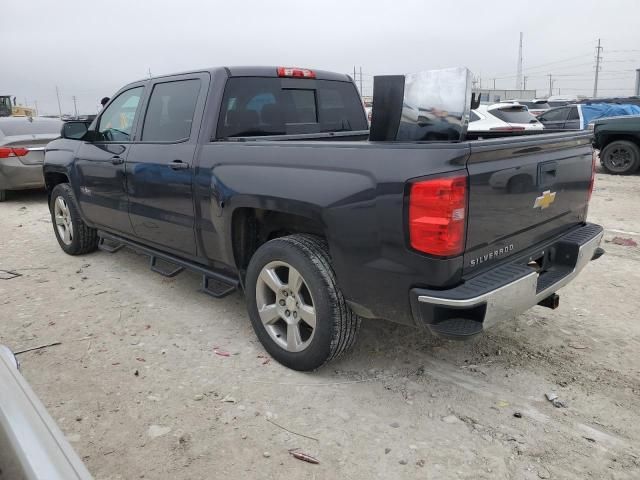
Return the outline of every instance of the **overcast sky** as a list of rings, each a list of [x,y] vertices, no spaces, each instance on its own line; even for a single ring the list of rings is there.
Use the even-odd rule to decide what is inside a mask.
[[[95,113],[100,97],[109,96],[128,82],[147,76],[149,70],[155,75],[219,65],[277,65],[309,67],[347,73],[362,65],[365,95],[370,93],[373,74],[393,74],[464,65],[482,78],[482,87],[492,86],[494,77],[497,88],[515,88],[519,31],[524,33],[524,65],[528,88],[538,89],[538,96],[549,93],[549,72],[555,76],[554,92],[592,94],[596,42],[601,37],[603,49],[600,94],[621,95],[632,93],[636,68],[640,68],[640,0],[538,0],[534,2],[490,0],[480,2],[463,0],[433,1],[236,0],[232,1],[163,0],[94,2],[85,0],[3,0],[0,34],[0,94],[16,95],[19,103],[37,104],[41,113],[58,113],[55,86],[59,88],[63,113],[73,113],[72,95],[77,96],[80,113]]]

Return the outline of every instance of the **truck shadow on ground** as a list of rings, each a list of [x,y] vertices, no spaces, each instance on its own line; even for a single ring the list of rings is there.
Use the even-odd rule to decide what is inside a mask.
[[[2,205],[11,206],[15,205],[18,208],[23,206],[27,206],[41,204],[47,204],[47,192],[43,189],[39,189],[37,190],[25,190],[7,191],[6,199]]]

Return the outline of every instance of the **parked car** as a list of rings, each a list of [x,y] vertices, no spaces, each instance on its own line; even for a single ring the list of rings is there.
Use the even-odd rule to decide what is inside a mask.
[[[125,245],[149,255],[155,272],[172,277],[186,267],[202,275],[202,290],[217,297],[243,288],[252,325],[264,348],[280,363],[297,370],[313,370],[344,352],[354,343],[361,318],[385,319],[425,329],[447,338],[468,339],[499,321],[511,319],[536,304],[556,308],[558,291],[604,251],[598,248],[604,229],[585,220],[594,180],[590,133],[567,133],[473,141],[369,141],[366,116],[356,86],[347,75],[305,69],[266,67],[229,67],[142,80],[123,87],[91,125],[66,123],[61,138],[48,145],[44,168],[54,234],[63,252],[78,256],[99,248],[113,252]],[[499,171],[535,165],[535,180],[528,189],[511,192],[490,187],[490,176]],[[537,122],[522,106],[504,112],[507,120]],[[402,100],[388,108],[397,112],[396,129],[403,105]],[[466,98],[464,90],[453,98]]]
[[[515,100],[516,103],[526,106],[531,114],[537,117],[539,115],[551,108],[551,107],[546,100],[541,100],[535,99],[533,100]]]
[[[372,112],[373,106],[373,101],[371,100],[364,100],[363,103],[365,108],[365,112],[367,117],[368,122],[371,123]]]
[[[62,124],[61,120],[36,117],[2,117],[0,121],[0,201],[6,200],[6,191],[36,188],[44,188],[44,182],[42,167],[44,156],[44,150],[47,143],[59,137]]]
[[[625,116],[600,119],[595,121],[593,131],[593,147],[600,150],[600,163],[606,171],[613,174],[630,174],[636,172],[640,167],[640,116]]]
[[[486,138],[509,135],[514,133],[519,134],[526,132],[530,133],[535,132],[540,133],[544,128],[542,124],[528,110],[526,106],[514,103],[500,103],[491,105],[480,105],[478,108],[471,111],[467,130],[468,138]]]
[[[0,344],[0,411],[0,480],[90,480],[92,477],[79,457],[65,438],[61,431],[19,371],[16,358],[8,347]]]
[[[595,104],[584,104],[570,105],[551,109],[540,115],[538,119],[544,124],[545,128],[552,130],[575,130],[586,129],[590,123],[597,119],[623,115],[640,115],[640,106],[634,105],[624,105],[604,103],[597,103]]]

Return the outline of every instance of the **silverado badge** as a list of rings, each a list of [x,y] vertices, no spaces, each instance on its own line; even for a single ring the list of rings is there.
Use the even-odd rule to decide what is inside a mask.
[[[539,208],[543,210],[547,208],[555,201],[556,193],[549,190],[542,192],[542,195],[536,198],[534,204],[533,208]]]

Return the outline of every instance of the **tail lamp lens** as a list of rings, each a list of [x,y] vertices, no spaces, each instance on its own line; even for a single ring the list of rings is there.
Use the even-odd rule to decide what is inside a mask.
[[[0,158],[21,157],[26,155],[30,152],[27,148],[17,147],[13,148],[9,147],[0,147]]]
[[[461,254],[464,250],[466,223],[467,193],[467,176],[454,176],[420,181],[412,184],[410,189],[409,204],[409,226],[410,244],[412,248],[425,253],[438,256],[453,256]]]

